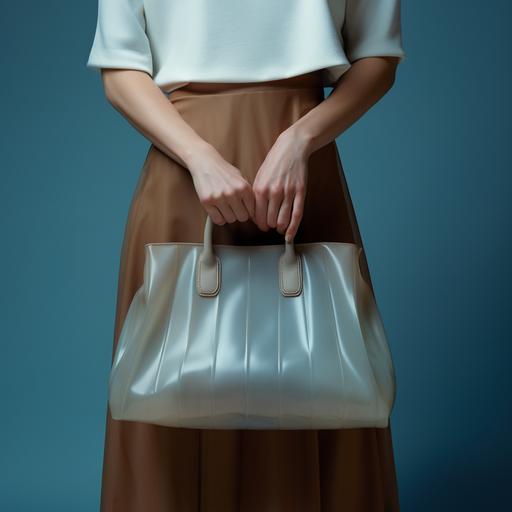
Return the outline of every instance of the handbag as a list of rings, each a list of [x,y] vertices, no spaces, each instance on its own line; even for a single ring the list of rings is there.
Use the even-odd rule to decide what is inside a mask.
[[[321,429],[387,426],[396,395],[395,371],[383,324],[371,289],[362,276],[359,263],[362,247],[352,243],[337,242],[293,243],[262,245],[212,244],[212,220],[206,216],[203,243],[179,242],[145,244],[144,282],[134,295],[122,326],[109,377],[109,406],[113,419],[142,422],[175,427],[219,429]]]

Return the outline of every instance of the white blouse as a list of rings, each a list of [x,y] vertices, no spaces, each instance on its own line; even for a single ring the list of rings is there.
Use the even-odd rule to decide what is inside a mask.
[[[169,92],[186,82],[254,82],[286,78],[322,68],[324,86],[331,86],[349,68],[354,60],[370,56],[398,56],[401,62],[405,56],[402,44],[400,13],[400,0],[99,0],[96,30],[87,65],[90,69],[123,68],[141,70],[149,73],[164,92]]]

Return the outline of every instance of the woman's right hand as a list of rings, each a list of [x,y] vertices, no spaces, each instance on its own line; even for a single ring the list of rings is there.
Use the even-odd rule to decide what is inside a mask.
[[[255,198],[251,184],[245,179],[237,168],[225,160],[215,148],[208,145],[202,149],[194,152],[187,160],[187,166],[192,177],[200,201],[214,223],[221,225],[238,221],[245,222],[250,218],[254,218]]]
[[[191,173],[196,191],[202,204],[214,223],[219,224],[231,223],[237,221],[243,222],[254,217],[255,200],[252,187],[236,167],[227,162],[213,146],[199,136],[191,126],[186,122],[173,104],[157,85],[148,73],[140,70],[103,68],[102,73],[106,96],[110,103],[120,112],[144,135],[165,154],[187,168]]]

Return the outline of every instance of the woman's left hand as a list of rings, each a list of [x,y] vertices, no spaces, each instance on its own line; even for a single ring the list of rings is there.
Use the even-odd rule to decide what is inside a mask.
[[[289,128],[280,134],[258,170],[253,182],[253,190],[255,197],[255,212],[253,220],[261,230],[266,231],[270,228],[276,228],[279,233],[284,234],[286,241],[291,241],[295,236],[302,218],[308,178],[308,165],[309,155],[306,149],[306,144]]]

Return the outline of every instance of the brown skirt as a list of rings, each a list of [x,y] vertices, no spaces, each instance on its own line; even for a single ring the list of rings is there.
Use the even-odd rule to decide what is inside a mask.
[[[213,430],[166,427],[137,422],[113,420],[107,408],[100,512],[394,512],[400,510],[390,427],[323,430]],[[289,79],[244,84],[189,84],[172,92],[168,97],[186,121],[252,182],[259,167],[277,135],[325,98],[318,71]],[[151,144],[135,190],[126,224],[120,262],[113,356],[122,324],[133,296],[143,282],[144,244],[152,242],[202,242],[206,213],[199,201],[189,171]],[[354,211],[336,145],[334,141],[311,155],[303,219],[295,238],[295,242],[333,241],[362,243]],[[213,243],[284,243],[284,237],[274,229],[264,232],[250,221],[214,226]],[[362,272],[372,285],[365,256]]]

